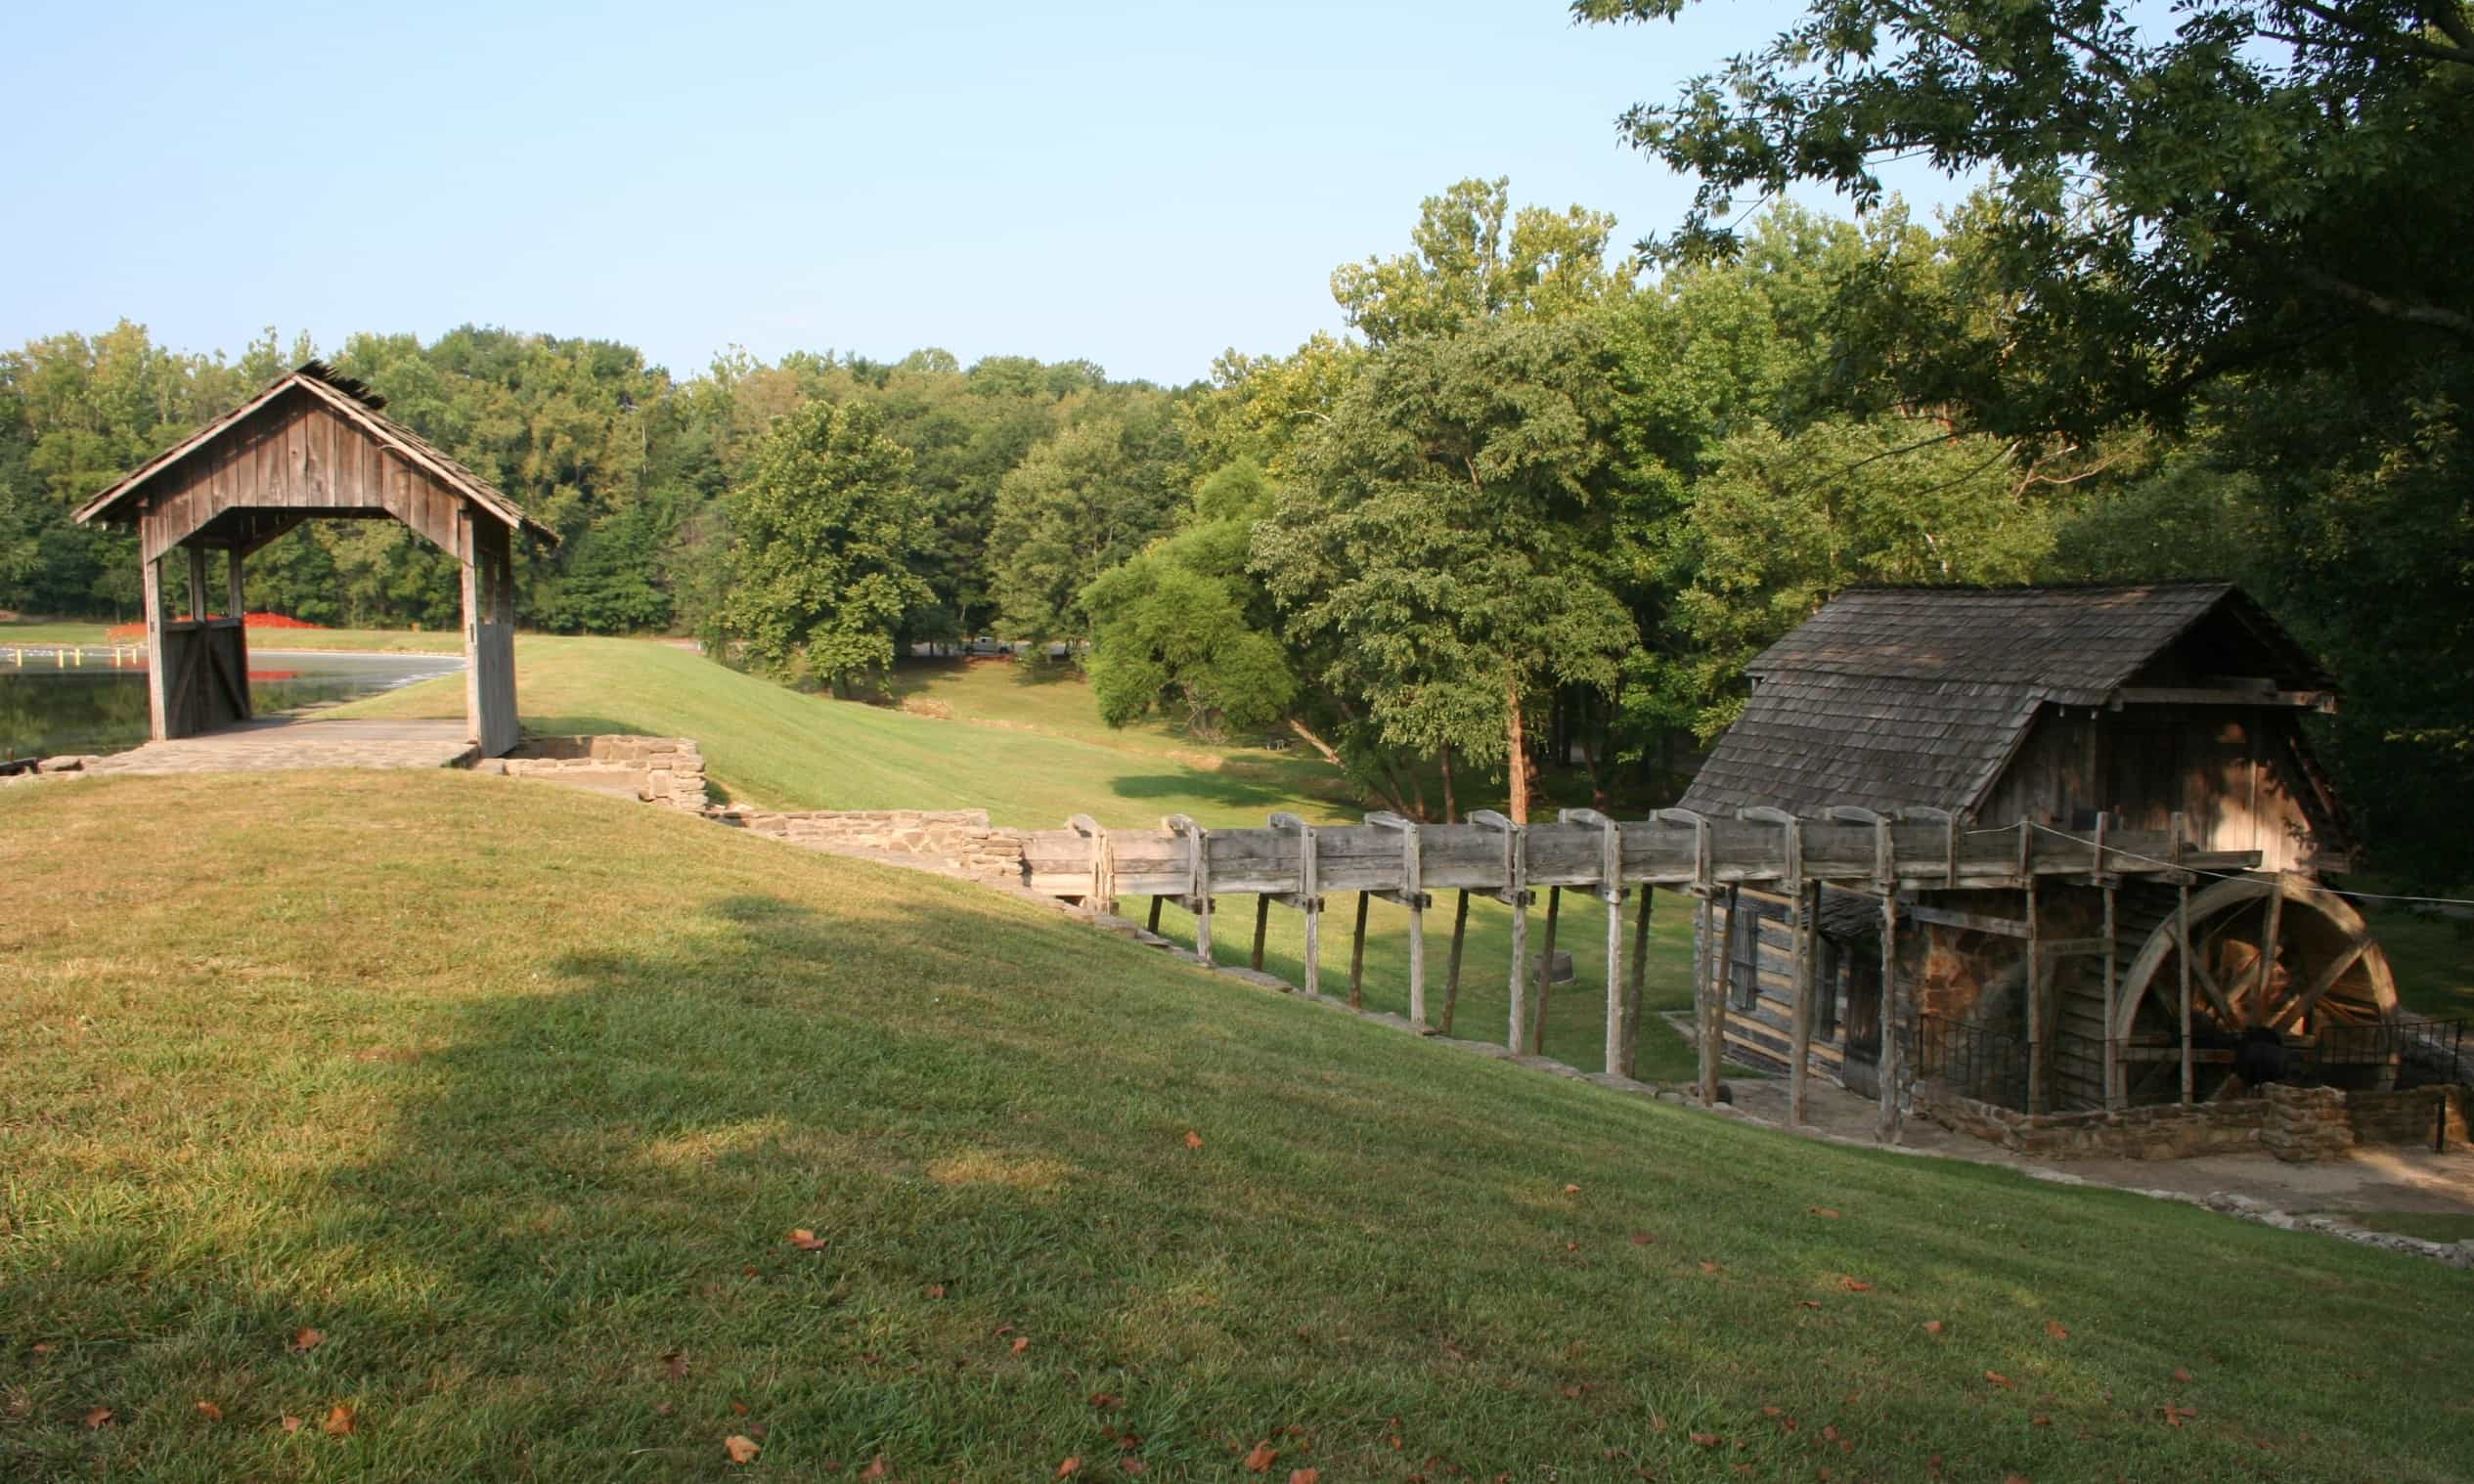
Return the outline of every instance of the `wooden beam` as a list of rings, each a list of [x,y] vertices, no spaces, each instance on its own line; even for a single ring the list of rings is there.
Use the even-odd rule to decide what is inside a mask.
[[[1553,985],[1553,962],[1559,926],[1561,886],[1553,886],[1548,889],[1543,943],[1540,955],[1541,971],[1538,982],[1537,1004],[1533,1019],[1530,1039],[1531,1054],[1543,1055],[1545,1051],[1544,1037]]]
[[[1349,1003],[1352,1009],[1362,1007],[1362,992],[1365,941],[1370,898],[1369,894],[1362,891],[1356,894],[1349,973]]]
[[[2334,714],[2339,707],[2336,693],[2324,690],[2260,691],[2207,687],[2124,687],[2116,691],[2108,703],[2115,708],[2130,705],[2168,705],[2231,706],[2306,710],[2322,714]]]
[[[1423,890],[1421,842],[1418,824],[1402,816],[1387,810],[1367,815],[1367,824],[1396,830],[1401,836],[1401,891],[1383,895],[1407,906],[1409,913],[1409,1019],[1422,1031],[1427,1026],[1423,928],[1423,912],[1429,901]]]
[[[1645,987],[1655,890],[1646,887],[1640,889],[1632,954],[1626,982],[1621,1071],[1628,1077],[1636,1074],[1639,1021]]]
[[[1792,949],[1794,995],[1791,1010],[1789,1063],[1789,1120],[1791,1127],[1805,1124],[1814,1014],[1815,969],[1815,928],[1821,888],[1818,883],[1799,887],[1794,905]]]
[[[1513,908],[1511,964],[1508,984],[1509,991],[1507,1048],[1515,1054],[1522,1052],[1526,1025],[1525,985],[1528,897],[1524,845],[1527,831],[1496,810],[1479,810],[1470,815],[1472,824],[1500,836],[1504,889],[1494,894]]]
[[[2021,938],[2031,937],[2031,929],[2027,921],[1972,912],[1921,902],[1911,902],[1904,905],[1904,915],[1917,922]]]
[[[2045,1054],[2047,1049],[2045,974],[2039,938],[2039,902],[2032,878],[2025,892],[2025,913],[2028,930],[2024,967],[2026,979],[2028,1075],[2027,1111],[2032,1113],[2049,1112]]]
[[[2180,1032],[2180,1101],[2184,1107],[2191,1106],[2194,1082],[2191,1049],[2192,1016],[2191,990],[2194,966],[2189,932],[2189,888],[2186,885],[2179,889],[2176,923],[2180,964],[2179,1019]]]
[[[2119,1109],[2125,1100],[2115,1022],[2118,1011],[2118,949],[2116,887],[2108,883],[2102,889],[2102,1014],[2101,1073],[2104,1103],[2107,1109]]]
[[[1456,1010],[1457,994],[1460,982],[1466,928],[1472,892],[1462,889],[1458,894],[1447,962],[1446,1000],[1440,1029],[1445,1036],[1451,1035]]]
[[[158,556],[141,562],[148,658],[148,685],[151,740],[166,741],[170,737],[163,636],[164,619],[161,591],[162,559]]]

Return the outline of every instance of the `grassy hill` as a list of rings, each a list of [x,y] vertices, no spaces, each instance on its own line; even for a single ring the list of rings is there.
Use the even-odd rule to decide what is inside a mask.
[[[2474,1277],[2118,1194],[2040,1185],[2002,1171],[1816,1145],[1520,1071],[1235,984],[968,887],[815,855],[669,813],[526,782],[453,774],[130,779],[12,791],[0,804],[12,907],[0,927],[0,1476],[302,1479],[856,1477],[879,1454],[899,1479],[1127,1478],[1236,1478],[1259,1444],[1327,1480],[1564,1477],[1967,1479],[2461,1478]],[[764,1450],[743,1471],[723,1456],[734,1434]]]
[[[898,675],[902,692],[948,707],[949,720],[798,693],[666,644],[617,639],[529,637],[518,640],[519,690],[526,727],[538,733],[624,731],[695,736],[724,794],[786,807],[985,807],[998,823],[1051,829],[1079,811],[1117,827],[1154,827],[1164,814],[1185,812],[1212,826],[1259,825],[1271,810],[1293,810],[1314,820],[1357,819],[1364,809],[1334,771],[1313,759],[1258,749],[1206,747],[1158,724],[1112,730],[1100,722],[1079,679],[1030,677],[1009,663],[907,668]],[[1577,895],[1568,901],[1558,945],[1572,951],[1575,983],[1549,998],[1548,1053],[1594,1070],[1603,1064],[1603,909]],[[1474,902],[1455,1033],[1486,1039],[1506,1035],[1511,936],[1506,908]],[[1374,902],[1369,917],[1365,998],[1376,1009],[1406,1013],[1407,912]],[[1644,999],[1653,1012],[1689,1006],[1690,922],[1669,898],[1654,918],[1653,975]],[[462,716],[463,681],[454,677],[339,707],[334,716]],[[1654,1079],[1691,1076],[1690,1051],[1656,1016],[1645,1018],[1638,1071]],[[1283,909],[1272,916],[1264,967],[1296,983],[1303,980],[1303,919]],[[1323,935],[1325,982],[1346,982],[1348,923],[1334,912]],[[1251,920],[1222,919],[1216,946],[1224,962],[1238,962],[1251,941]],[[1429,922],[1436,952],[1434,1016],[1442,1015],[1440,945],[1449,926],[1448,908]],[[1192,940],[1191,919],[1171,906],[1162,925],[1181,941]]]

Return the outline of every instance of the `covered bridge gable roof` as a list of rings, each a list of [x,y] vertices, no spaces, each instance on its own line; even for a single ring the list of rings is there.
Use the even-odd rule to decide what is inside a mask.
[[[1753,662],[1754,690],[1743,716],[1719,742],[1680,803],[1710,814],[1762,805],[1809,814],[1841,804],[1882,810],[1921,806],[1967,815],[1990,794],[2045,704],[2103,706],[2197,626],[2222,613],[2286,682],[2322,688],[2329,683],[2323,671],[2266,612],[2231,584],[2219,582],[2076,588],[1848,589]]]
[[[513,528],[522,530],[551,545],[557,544],[557,534],[528,514],[517,503],[422,437],[382,414],[383,400],[359,381],[336,374],[320,361],[313,360],[276,379],[253,398],[145,463],[81,506],[72,516],[77,523],[130,523],[136,521],[147,489],[167,472],[202,454],[255,414],[295,388],[323,405],[379,444],[390,449]]]

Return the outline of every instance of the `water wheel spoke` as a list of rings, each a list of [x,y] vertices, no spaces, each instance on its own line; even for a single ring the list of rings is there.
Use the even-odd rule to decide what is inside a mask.
[[[2366,929],[2352,936],[2319,971],[2303,993],[2290,1003],[2276,1019],[2272,1027],[2281,1032],[2295,1025],[2312,1012],[2332,989],[2340,979],[2359,962],[2373,940]]]
[[[2221,1020],[2230,1026],[2237,1023],[2234,1012],[2226,992],[2209,969],[2204,955],[2195,953],[2189,959],[2194,982],[2203,992]]]

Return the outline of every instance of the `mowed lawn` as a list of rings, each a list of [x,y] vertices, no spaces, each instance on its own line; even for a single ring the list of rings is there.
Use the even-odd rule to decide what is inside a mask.
[[[2003,1171],[1803,1142],[1502,1066],[1208,975],[1027,905],[535,782],[444,773],[110,780],[0,794],[0,1478],[517,1479],[826,1478],[960,1479],[1171,1479],[1653,1478],[2461,1479],[2474,1405],[2474,1276],[2116,1193],[2045,1186]]]

